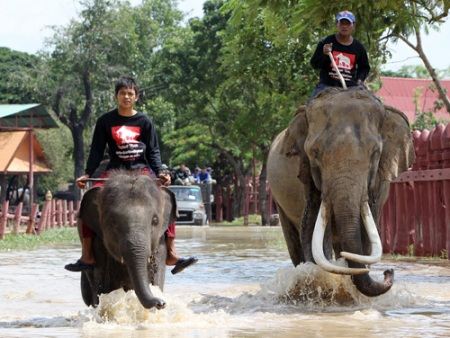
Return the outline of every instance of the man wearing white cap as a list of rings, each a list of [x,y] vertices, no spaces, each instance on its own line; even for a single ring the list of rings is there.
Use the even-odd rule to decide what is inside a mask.
[[[336,16],[337,33],[329,36],[319,42],[310,62],[313,68],[320,69],[320,80],[313,92],[312,97],[316,96],[319,92],[330,86],[341,87],[341,83],[338,75],[334,69],[328,54],[331,52],[337,66],[345,81],[347,87],[355,86],[363,84],[368,75],[370,68],[366,50],[362,44],[352,36],[355,26],[356,18],[350,11],[341,11]]]

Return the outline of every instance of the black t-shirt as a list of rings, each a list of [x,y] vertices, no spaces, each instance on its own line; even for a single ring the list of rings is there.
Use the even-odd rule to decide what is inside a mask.
[[[364,47],[358,40],[354,39],[350,45],[343,45],[338,42],[335,35],[330,35],[318,43],[317,47],[312,57],[310,62],[313,68],[320,69],[320,83],[321,83],[331,86],[341,86],[339,78],[332,66],[331,61],[328,55],[323,54],[323,48],[324,44],[332,43],[332,53],[337,66],[348,86],[356,86],[358,80],[364,81],[368,75],[370,67],[366,51]]]
[[[108,145],[109,155],[110,160],[106,169],[126,169],[128,170],[141,169],[149,166],[156,175],[161,171],[161,162],[159,146],[156,131],[152,122],[147,116],[140,112],[132,116],[128,117],[119,115],[118,110],[115,109],[104,114],[98,119],[95,127],[89,155],[85,172],[91,176],[97,168],[103,158],[106,145]]]

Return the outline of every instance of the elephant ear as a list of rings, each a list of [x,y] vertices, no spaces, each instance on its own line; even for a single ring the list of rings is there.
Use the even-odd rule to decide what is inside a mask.
[[[162,187],[163,191],[167,193],[170,200],[171,208],[170,207],[169,219],[168,217],[169,221],[168,224],[175,222],[178,216],[177,204],[175,194],[169,189],[165,187]]]
[[[378,173],[381,180],[384,181],[392,181],[401,173],[409,168],[414,161],[415,157],[414,148],[409,124],[406,116],[401,111],[389,106],[385,106],[386,115],[382,124],[381,135],[383,139],[383,148],[380,160]]]
[[[101,187],[95,187],[88,190],[83,196],[78,213],[79,218],[84,225],[88,227],[95,232],[98,236],[102,237],[102,228],[100,224],[101,220],[100,219],[101,196],[100,196],[102,189]],[[81,230],[81,227],[78,228]]]
[[[304,150],[304,143],[306,139],[308,130],[308,125],[306,117],[306,106],[300,106],[297,111],[295,117],[291,121],[285,132],[280,152],[287,157],[295,156],[299,156],[300,161],[298,178],[305,184],[310,180],[310,167],[308,158]]]

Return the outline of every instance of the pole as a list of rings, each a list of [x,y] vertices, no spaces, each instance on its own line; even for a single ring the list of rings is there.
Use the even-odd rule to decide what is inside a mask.
[[[333,56],[331,52],[329,52],[328,55],[331,61],[332,65],[332,66],[337,73],[338,76],[342,86],[344,89],[348,89],[347,88],[345,81],[336,64]]]
[[[28,133],[29,133],[29,195],[30,193],[29,200],[29,210],[31,213],[31,208],[33,204],[34,200],[34,174],[33,169],[34,155],[33,136],[33,132],[31,128]]]

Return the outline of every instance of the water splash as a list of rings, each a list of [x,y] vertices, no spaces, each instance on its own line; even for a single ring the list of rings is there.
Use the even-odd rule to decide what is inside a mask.
[[[275,299],[283,303],[298,305],[302,304],[312,308],[321,308],[334,305],[345,305],[343,306],[355,305],[358,296],[355,292],[349,276],[331,274],[325,271],[316,265],[311,263],[305,263],[293,268],[279,269],[272,280],[262,285],[261,294],[273,294]]]
[[[335,312],[352,311],[370,308],[376,309],[381,311],[389,309],[422,305],[428,303],[425,299],[417,295],[401,283],[394,284],[391,290],[382,296],[372,298],[362,295],[352,283],[350,276],[333,274],[329,273],[312,263],[304,263],[294,267],[280,269],[276,272],[274,277],[264,282],[253,292],[246,291],[234,297],[229,297],[213,295],[203,295],[202,299],[195,304],[198,311],[206,312],[212,309],[223,309],[230,314],[264,312],[278,313],[321,312]]]
[[[188,306],[189,302],[163,293],[157,286],[150,285],[151,291],[153,295],[166,301],[166,306],[163,310],[151,309],[145,309],[140,303],[134,291],[132,290],[126,292],[122,289],[116,290],[108,294],[104,294],[99,297],[99,306],[93,310],[93,314],[92,318],[84,323],[83,328],[94,327],[99,324],[118,325],[121,327],[130,327],[142,329],[160,327],[158,328],[168,327],[173,328],[178,326],[185,328],[204,328],[221,326],[226,320],[227,314],[221,310],[214,313],[203,314],[195,314]]]

